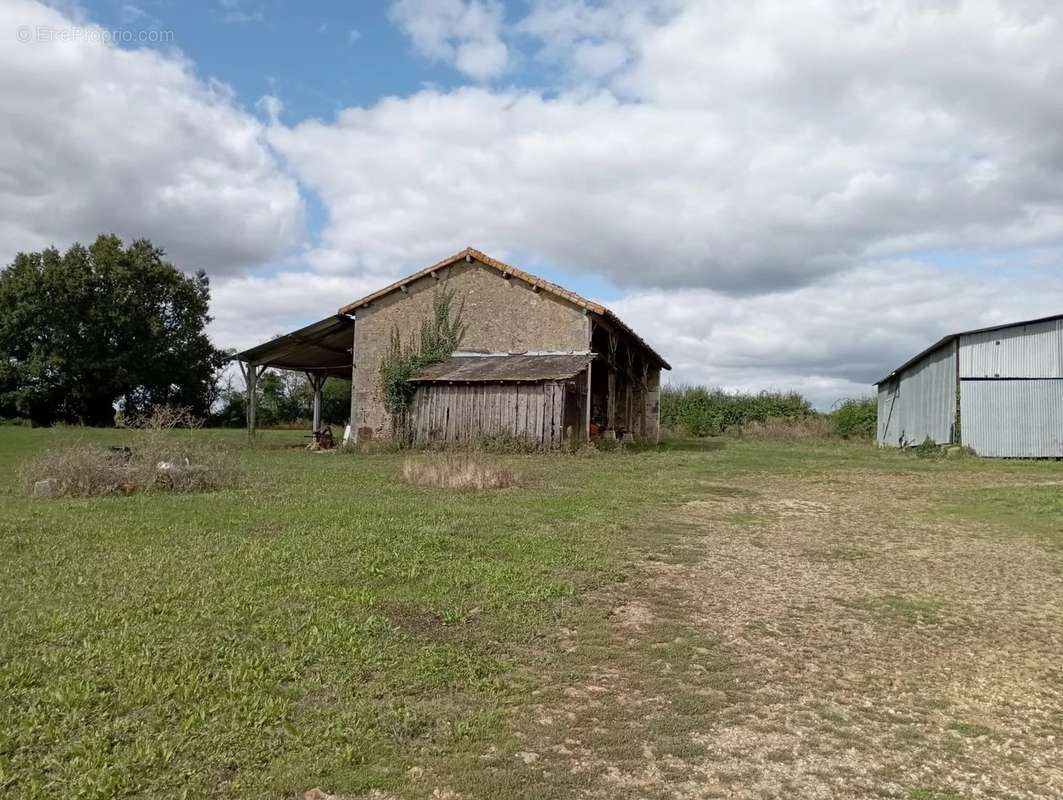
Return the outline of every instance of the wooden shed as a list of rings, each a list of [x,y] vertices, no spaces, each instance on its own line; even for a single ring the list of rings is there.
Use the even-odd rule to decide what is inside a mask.
[[[532,446],[552,450],[583,433],[587,407],[587,372],[594,355],[520,355],[456,356],[422,371],[413,381],[416,385],[412,417],[414,444],[467,443],[494,436],[507,436],[523,440]]]

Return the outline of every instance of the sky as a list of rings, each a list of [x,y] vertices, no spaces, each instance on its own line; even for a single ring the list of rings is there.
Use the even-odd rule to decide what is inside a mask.
[[[214,344],[242,349],[316,319],[396,278],[471,246],[609,305],[673,364],[669,382],[718,385],[731,390],[798,390],[825,409],[844,397],[870,394],[872,382],[947,332],[1063,312],[1063,5],[1053,0],[622,0],[417,0],[289,3],[278,0],[1,1],[0,16],[0,264],[22,251],[91,241],[100,232],[151,239],[183,270],[205,269],[211,277]]]

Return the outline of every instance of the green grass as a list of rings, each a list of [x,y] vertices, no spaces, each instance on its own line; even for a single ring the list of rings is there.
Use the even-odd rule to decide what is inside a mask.
[[[302,432],[265,432],[251,449],[237,430],[199,433],[238,452],[244,475],[241,487],[207,495],[145,495],[84,499],[34,500],[18,495],[17,466],[38,450],[82,438],[103,443],[127,443],[129,432],[5,427],[0,430],[0,791],[4,798],[241,797],[297,796],[313,785],[349,795],[375,788],[404,792],[408,768],[421,759],[476,765],[481,752],[505,735],[505,720],[536,681],[524,658],[589,591],[628,579],[630,548],[686,540],[658,518],[690,498],[755,498],[757,474],[831,476],[854,469],[898,473],[1018,469],[976,461],[930,462],[858,445],[776,445],[715,440],[669,443],[659,449],[587,456],[510,456],[503,459],[529,476],[529,487],[492,493],[450,493],[411,487],[398,481],[401,455],[315,455],[304,452]],[[678,720],[715,714],[714,701],[687,693],[672,700]],[[1045,495],[1031,518],[1056,526],[1060,502]],[[902,599],[885,606],[903,618],[923,618],[932,611]],[[505,773],[482,778],[506,786]]]
[[[299,432],[264,433],[257,448],[242,448],[245,487],[209,495],[36,500],[16,496],[16,466],[36,450],[81,437],[109,443],[130,440],[126,432],[5,428],[2,437],[0,539],[4,566],[0,610],[0,790],[7,797],[201,796],[226,791],[242,797],[276,796],[323,784],[352,792],[402,783],[410,752],[418,748],[462,749],[491,734],[499,708],[517,696],[509,646],[536,637],[581,590],[614,577],[620,561],[609,535],[642,502],[666,502],[681,485],[662,479],[674,457],[652,452],[608,458],[516,457],[509,460],[532,477],[532,489],[458,495],[409,487],[397,480],[400,456],[308,455]],[[240,432],[202,432],[240,448]]]
[[[1063,485],[1052,483],[1046,485],[1005,487],[967,492],[950,510],[969,518],[991,524],[1004,531],[1017,535],[1033,536],[1052,549],[1063,549]]]

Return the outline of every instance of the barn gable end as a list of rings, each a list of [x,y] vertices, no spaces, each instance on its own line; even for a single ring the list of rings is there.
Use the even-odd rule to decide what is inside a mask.
[[[355,428],[360,438],[375,438],[388,435],[390,422],[384,406],[379,367],[395,327],[407,341],[431,313],[433,293],[444,287],[455,292],[455,303],[463,304],[463,319],[467,328],[461,351],[488,353],[524,353],[529,352],[584,353],[590,349],[590,321],[583,309],[549,292],[535,290],[533,286],[515,277],[507,277],[474,259],[468,262],[462,260],[404,285],[404,289],[390,292],[353,309],[356,320],[354,335],[355,387],[354,408]]]

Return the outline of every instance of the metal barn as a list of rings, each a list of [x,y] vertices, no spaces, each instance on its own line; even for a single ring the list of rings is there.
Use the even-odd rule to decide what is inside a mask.
[[[981,456],[1038,458],[1063,457],[1063,314],[1050,317],[950,334],[887,375],[877,383],[878,415],[877,442],[883,446],[916,446],[928,438],[939,445],[953,443],[968,446]]]

